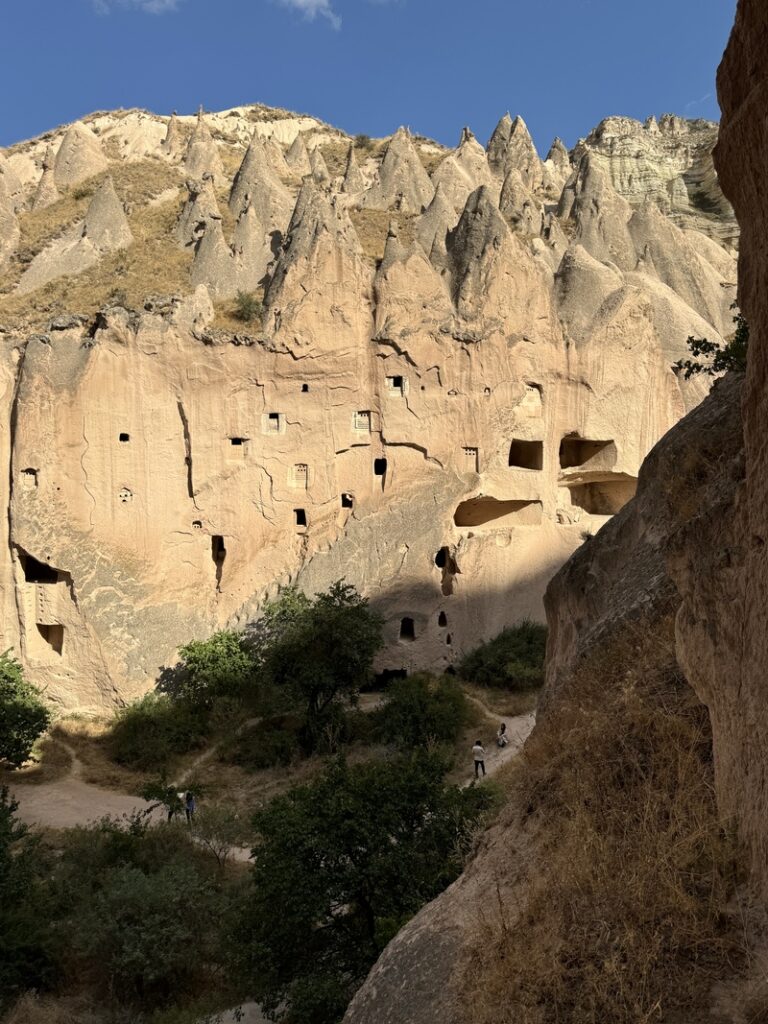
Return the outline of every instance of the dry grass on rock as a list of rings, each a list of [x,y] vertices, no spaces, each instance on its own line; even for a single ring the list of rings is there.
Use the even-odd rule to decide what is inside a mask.
[[[363,208],[350,210],[350,217],[360,240],[364,255],[372,261],[378,263],[383,257],[390,222],[395,220],[399,228],[399,237],[402,244],[406,247],[413,243],[413,228],[414,216],[401,213],[395,214],[390,211],[386,211]]]
[[[474,1024],[551,1024],[627,1024],[706,1019],[713,984],[740,971],[745,940],[729,905],[737,889],[736,845],[729,829],[719,820],[714,795],[711,739],[707,711],[673,669],[611,670],[611,656],[582,668],[581,678],[542,722],[506,779],[519,819],[516,829],[530,839],[525,881],[511,900],[499,890],[499,908],[484,925],[462,985]],[[624,650],[611,649],[616,666],[631,664],[632,642]]]

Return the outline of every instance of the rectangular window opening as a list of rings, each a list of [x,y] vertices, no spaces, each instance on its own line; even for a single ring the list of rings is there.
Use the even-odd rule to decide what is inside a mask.
[[[29,583],[42,584],[56,584],[60,578],[57,569],[45,563],[39,561],[27,553],[24,553],[20,555],[20,560],[24,574],[25,581]]]
[[[302,508],[294,509],[295,523],[296,527],[307,527],[307,519],[306,510]]]
[[[57,624],[43,624],[37,623],[37,630],[41,636],[57,655],[63,654],[64,634],[64,626]]]

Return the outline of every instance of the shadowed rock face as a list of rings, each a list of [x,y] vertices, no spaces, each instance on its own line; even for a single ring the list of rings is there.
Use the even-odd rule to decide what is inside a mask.
[[[66,707],[102,707],[145,690],[181,642],[253,620],[276,587],[292,581],[312,593],[345,576],[375,602],[387,622],[379,669],[445,668],[472,646],[526,616],[540,619],[545,585],[565,559],[629,499],[644,455],[707,391],[703,381],[680,381],[671,369],[690,334],[717,339],[726,330],[735,274],[734,250],[723,243],[721,204],[701,213],[699,229],[647,204],[645,194],[622,195],[603,136],[570,154],[557,143],[542,163],[521,120],[503,119],[486,153],[467,129],[452,152],[402,130],[388,142],[350,148],[350,138],[311,118],[241,109],[166,120],[140,111],[101,116],[8,150],[2,158],[0,316],[6,339],[0,412],[7,425],[0,501],[9,508],[0,581],[6,637],[47,692]],[[30,213],[67,138],[107,161],[85,183]],[[685,176],[685,122],[656,127]],[[448,587],[435,558],[445,548],[456,568]],[[234,320],[236,291],[249,292],[247,321]],[[414,620],[415,640],[401,642],[400,621]],[[633,121],[626,132],[640,141],[653,130]],[[55,583],[38,579],[43,562]]]
[[[744,466],[740,411],[741,377],[734,376],[717,384],[712,394],[663,438],[642,465],[636,498],[571,558],[549,584],[546,600],[549,628],[547,680],[536,729],[547,729],[572,699],[579,700],[583,680],[579,671],[597,650],[610,654],[613,645],[623,644],[627,632],[634,633],[632,668],[675,670],[674,621],[683,611],[673,572],[679,546],[704,522],[733,514]],[[526,877],[531,864],[548,854],[539,844],[536,826],[513,799],[498,823],[483,837],[478,851],[459,880],[409,922],[388,946],[349,1006],[344,1024],[465,1024],[470,1012],[464,997],[464,975],[476,953],[482,962],[484,950],[476,949],[481,936],[491,942],[499,906],[504,908],[506,928],[527,928],[531,890]]]

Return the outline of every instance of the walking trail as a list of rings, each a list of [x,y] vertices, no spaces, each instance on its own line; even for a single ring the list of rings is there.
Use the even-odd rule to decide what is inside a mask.
[[[52,782],[35,784],[20,783],[10,786],[12,794],[19,804],[18,816],[25,824],[57,829],[63,829],[86,825],[107,816],[118,817],[151,810],[151,820],[162,821],[165,817],[164,809],[139,797],[102,788],[82,781],[83,768],[73,748],[65,745],[71,760],[71,767],[68,776]],[[468,695],[469,700],[482,710],[489,724],[494,723],[492,738],[486,742],[486,772],[492,776],[521,750],[533,727],[535,719],[533,712],[506,720],[509,745],[501,749],[496,746],[495,731],[500,718],[492,714],[478,698]],[[203,753],[187,770],[177,783],[181,789],[195,770],[215,755],[215,747]],[[474,771],[471,756],[468,750],[466,773],[461,784],[465,786],[474,782]],[[243,724],[244,729],[253,725],[257,719]],[[250,851],[242,850],[242,859],[247,859]]]

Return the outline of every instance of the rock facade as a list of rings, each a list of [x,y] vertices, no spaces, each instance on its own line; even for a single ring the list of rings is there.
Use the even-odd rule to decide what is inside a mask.
[[[683,122],[661,143],[639,122],[622,122],[623,137],[635,136],[643,167],[627,190],[629,152],[609,153],[605,130],[568,152],[558,141],[542,162],[522,119],[502,118],[486,152],[467,129],[451,153],[400,130],[382,146],[350,153],[350,139],[312,119],[236,111],[166,120],[141,112],[107,115],[11,149],[2,164],[20,185],[0,209],[12,225],[0,295],[5,391],[0,403],[7,473],[0,484],[8,558],[0,570],[5,645],[19,651],[32,676],[64,708],[104,708],[143,692],[188,639],[251,621],[280,586],[293,582],[312,593],[345,576],[384,614],[386,643],[378,670],[445,669],[463,653],[523,617],[541,618],[545,586],[566,558],[631,499],[645,453],[706,393],[705,383],[682,381],[672,370],[690,334],[718,339],[730,331],[736,267],[732,213],[721,196],[694,221],[679,218],[689,161],[703,161],[705,129]],[[53,318],[47,290],[104,268],[117,277],[136,264],[146,274],[140,301],[88,312],[60,303]],[[42,236],[39,218],[63,216],[93,160],[91,202],[71,225]],[[237,330],[221,319],[238,289],[264,296],[261,317]],[[179,294],[156,297],[154,251],[187,268]],[[673,163],[683,184],[660,192]],[[141,177],[164,182],[148,197]],[[32,210],[46,174],[45,205]],[[37,249],[30,264],[24,244],[29,238]]]

